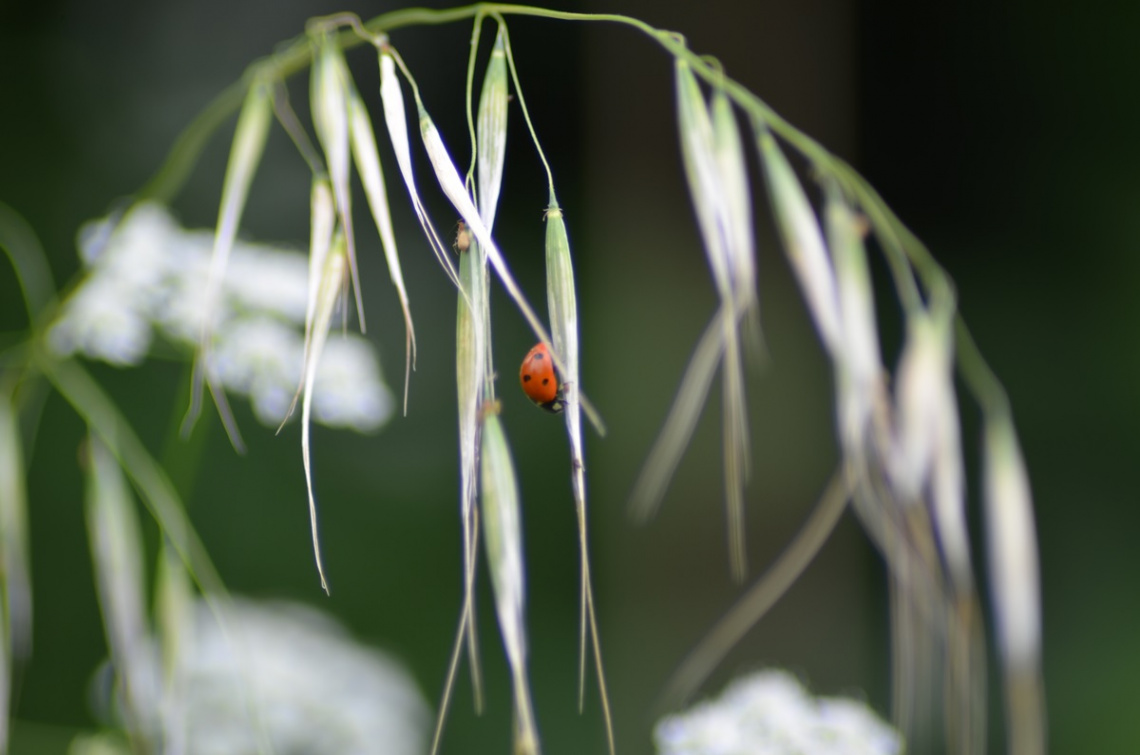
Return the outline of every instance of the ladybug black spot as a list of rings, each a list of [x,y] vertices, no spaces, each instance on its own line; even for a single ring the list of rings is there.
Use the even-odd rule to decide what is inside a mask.
[[[523,378],[523,382],[528,382],[531,380],[531,376],[529,375],[524,375]]]
[[[538,353],[533,356],[536,361],[545,359],[544,358],[544,354],[540,353]]]
[[[544,378],[542,382],[543,385],[547,385],[549,383],[549,379],[548,378]]]

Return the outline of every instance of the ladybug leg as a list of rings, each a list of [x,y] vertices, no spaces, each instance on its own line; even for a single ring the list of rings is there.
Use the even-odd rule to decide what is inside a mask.
[[[566,388],[568,385],[572,385],[572,383],[559,381],[559,385],[555,399],[550,404],[549,410],[555,413],[561,412],[564,408],[565,404]]]

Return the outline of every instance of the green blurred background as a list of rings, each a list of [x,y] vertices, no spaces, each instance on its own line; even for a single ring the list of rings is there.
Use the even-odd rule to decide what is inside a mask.
[[[1123,752],[1140,739],[1140,668],[1136,484],[1128,471],[1140,454],[1140,363],[1132,346],[1140,313],[1140,197],[1132,171],[1140,164],[1140,49],[1134,44],[1140,5],[1061,11],[1030,3],[956,3],[920,11],[902,3],[809,0],[793,3],[710,0],[694,4],[561,2],[561,9],[626,12],[680,32],[786,117],[858,167],[957,279],[962,311],[1011,396],[1034,489],[1043,572],[1045,671],[1054,752]],[[588,439],[594,575],[619,751],[648,754],[656,694],[686,652],[734,601],[725,548],[717,393],[656,521],[638,529],[624,515],[625,500],[715,300],[680,172],[669,59],[649,41],[624,28],[517,19],[510,26],[525,93],[554,170],[576,257],[582,318],[584,386],[608,421],[609,437]],[[433,705],[440,692],[459,609],[460,581],[454,366],[454,297],[401,200],[395,212],[420,348],[408,414],[370,437],[316,429],[314,459],[332,598],[324,598],[312,564],[297,424],[276,437],[237,405],[250,454],[236,457],[216,422],[204,422],[189,450],[172,437],[182,406],[186,366],[155,362],[128,372],[92,367],[155,453],[172,461],[193,518],[231,590],[248,595],[298,599],[335,612],[361,637],[403,657]],[[58,284],[76,274],[75,231],[147,181],[181,128],[251,61],[303,30],[305,18],[342,9],[373,17],[395,3],[42,0],[0,4],[0,198],[22,212],[44,240]],[[34,660],[22,676],[16,710],[15,753],[61,753],[73,732],[94,726],[87,700],[90,675],[106,652],[94,591],[75,458],[84,427],[62,400],[50,398],[29,462],[36,627]],[[563,424],[530,406],[513,385],[516,366],[534,338],[501,295],[493,328],[505,419],[523,490],[534,692],[546,753],[602,752],[604,741],[596,693],[590,687],[585,716],[576,714],[578,561]],[[759,220],[761,297],[771,363],[748,383],[755,456],[748,511],[750,576],[758,575],[797,529],[836,463],[829,374],[789,272],[764,216]],[[849,515],[801,581],[729,657],[706,691],[744,670],[778,664],[802,675],[816,692],[864,695],[880,712],[889,712],[887,609],[882,563]],[[497,235],[531,300],[543,303],[544,180],[516,108]],[[468,24],[395,33],[394,38],[457,160],[466,161],[462,103]],[[250,200],[243,231],[252,239],[306,243],[308,173],[287,138],[276,128]],[[480,575],[480,622],[490,697],[486,716],[475,717],[464,671],[443,752],[506,752],[509,747],[509,688],[485,573]],[[370,330],[397,391],[403,357],[402,322],[375,237],[359,243]],[[188,227],[214,224],[231,125],[215,137],[174,209]],[[977,407],[962,401],[974,533],[979,545]],[[348,58],[375,117],[379,115],[375,56],[362,49]],[[885,285],[878,288],[886,363],[897,359],[899,314]],[[0,331],[24,326],[16,285],[7,269],[0,276]],[[428,191],[436,225],[451,229],[455,213]],[[1000,698],[994,688],[992,742],[1001,750]],[[299,109],[308,89],[303,75],[291,87]],[[405,195],[389,169],[392,197]],[[197,452],[195,475],[180,477]]]

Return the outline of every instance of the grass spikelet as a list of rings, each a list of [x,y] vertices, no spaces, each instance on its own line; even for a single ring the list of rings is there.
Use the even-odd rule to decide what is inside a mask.
[[[144,584],[141,535],[135,510],[117,461],[101,440],[92,433],[88,438],[89,463],[86,502],[87,525],[100,605],[111,657],[122,690],[128,731],[137,748],[142,746],[144,705],[140,696],[148,694],[144,654],[148,633],[145,615]]]
[[[774,138],[760,122],[756,127],[762,166],[771,202],[783,245],[804,295],[810,312],[825,348],[834,361],[842,358],[842,330],[834,275],[827,254],[817,218],[809,200],[789,163],[776,143]]]
[[[710,107],[714,150],[724,205],[720,210],[724,231],[726,259],[732,286],[732,306],[723,319],[725,343],[723,372],[723,422],[726,505],[728,521],[730,563],[733,575],[740,582],[746,575],[746,556],[744,544],[744,488],[751,475],[751,456],[742,354],[738,321],[744,319],[746,344],[756,360],[762,356],[762,344],[751,209],[752,203],[742,142],[730,101],[722,89],[715,89]]]
[[[952,391],[950,323],[933,313],[914,314],[908,321],[906,340],[897,371],[896,394],[897,440],[891,478],[900,499],[905,503],[913,503],[921,497],[924,487],[929,481],[937,447],[939,427],[946,391]]]
[[[721,87],[713,91],[711,110],[715,152],[726,201],[728,262],[734,288],[735,316],[742,319],[741,346],[726,340],[723,380],[724,445],[727,509],[730,519],[730,562],[737,580],[744,580],[746,567],[743,539],[743,489],[751,477],[751,453],[744,384],[742,349],[755,365],[761,363],[765,354],[756,277],[756,258],[752,217],[752,200],[749,188],[745,155],[737,121],[730,100]],[[734,323],[726,332],[726,339],[732,334]]]
[[[262,155],[272,115],[272,104],[269,84],[255,78],[246,96],[236,127],[225,176],[205,298],[205,315],[199,352],[195,360],[192,382],[191,405],[183,423],[183,433],[188,434],[200,414],[203,383],[209,384],[231,442],[241,452],[244,447],[223,392],[215,387],[215,382],[209,374],[210,343],[213,335],[213,317],[228,261],[252,181]]]
[[[482,430],[481,477],[484,540],[495,599],[499,625],[511,670],[515,721],[514,753],[519,755],[540,753],[540,748],[527,674],[527,637],[525,625],[525,587],[522,545],[521,512],[516,478],[508,445],[495,405],[485,405]]]
[[[704,97],[689,64],[677,59],[675,66],[678,123],[684,168],[705,251],[721,300],[733,301],[734,293],[728,261],[728,236],[731,231],[728,215],[727,187],[721,176],[712,124]]]
[[[0,390],[0,570],[0,594],[2,598],[0,624],[0,753],[7,750],[10,694],[13,668],[29,659],[32,647],[32,600],[28,546],[26,476],[16,411],[7,390]]]
[[[1035,755],[1046,751],[1044,692],[1040,666],[1041,622],[1039,567],[1032,500],[1027,472],[1011,418],[1004,412],[995,412],[995,416],[988,416],[984,432],[984,503],[991,597],[996,620],[999,650],[1003,666],[1008,728],[1008,751],[1020,755]]]
[[[683,162],[706,253],[721,302],[719,315],[723,344],[723,431],[725,486],[730,565],[734,579],[743,580],[746,570],[743,515],[743,488],[749,473],[749,443],[738,327],[739,316],[755,302],[753,250],[747,182],[742,150],[730,104],[721,92],[718,120],[715,127],[709,109],[688,63],[679,60],[676,65],[677,103]],[[702,405],[707,395],[699,397]]]
[[[864,446],[870,427],[876,392],[881,382],[882,368],[870,275],[863,241],[856,217],[834,182],[826,184],[825,226],[835,272],[845,348],[843,361],[837,364],[838,421],[840,441],[847,457],[853,460],[863,458],[866,450]]]
[[[173,485],[156,460],[147,452],[146,448],[110,398],[102,391],[94,379],[74,360],[51,362],[43,360],[40,365],[53,386],[106,445],[130,478],[156,522],[182,559],[192,577],[209,599],[226,594],[226,590],[201,541],[185,513],[184,507]]]
[[[578,323],[577,306],[572,259],[564,217],[556,198],[553,177],[530,116],[518,77],[505,24],[500,18],[492,64],[500,67],[501,84],[494,84],[490,69],[487,78],[505,98],[507,67],[513,78],[521,110],[536,149],[546,171],[549,189],[549,201],[546,215],[545,257],[547,272],[547,297],[552,336],[551,353],[562,374],[561,394],[571,453],[571,482],[578,522],[580,558],[579,710],[584,709],[587,628],[591,639],[603,714],[610,753],[615,753],[612,721],[598,631],[589,562],[586,491],[581,424],[581,413],[585,412],[600,434],[604,434],[604,426],[586,402],[580,389]],[[501,106],[505,118],[505,100]]]
[[[315,299],[309,300],[313,311],[306,317],[312,323],[305,350],[305,362],[303,374],[302,415],[302,454],[308,495],[309,509],[315,560],[323,589],[329,594],[329,589],[322,561],[318,533],[316,503],[312,475],[310,435],[312,393],[320,358],[331,324],[334,311],[344,283],[347,252],[344,233],[339,228],[323,259],[313,255],[310,260],[310,270],[319,269],[319,282]]]
[[[504,50],[506,27],[500,22],[481,91],[476,122],[476,181],[478,188],[477,200],[480,216],[489,233],[493,229],[501,188],[506,152],[507,120],[509,97]],[[471,242],[471,234],[464,223],[464,232],[472,249],[472,260],[477,262],[479,280],[483,287],[481,308],[484,315],[484,342],[487,353],[485,361],[487,396],[494,398],[494,387],[491,344],[489,297],[490,277],[487,273],[487,254],[480,244]]]
[[[463,532],[464,592],[462,614],[437,724],[432,753],[437,751],[462,644],[465,638],[471,664],[476,710],[482,710],[481,678],[474,618],[474,587],[478,516],[476,505],[481,420],[478,407],[485,400],[492,400],[494,387],[490,334],[489,285],[486,256],[481,245],[473,241],[465,222],[460,220],[455,247],[460,254],[459,277],[461,287],[457,304],[457,384],[459,419],[461,502],[461,519]],[[474,164],[477,175],[479,213],[488,229],[492,227],[498,200],[505,155],[507,92],[501,44],[498,39],[483,82],[477,117],[473,124],[469,113],[475,147]],[[477,19],[473,33],[468,73],[469,98],[481,20]]]
[[[563,402],[571,455],[571,481],[578,519],[581,580],[579,670],[579,710],[584,706],[586,641],[587,626],[592,641],[598,683],[610,752],[615,751],[610,710],[598,632],[589,561],[585,470],[581,423],[578,322],[577,305],[571,252],[563,214],[552,194],[551,205],[546,214],[546,255],[548,308],[555,352],[560,355],[566,371],[563,375]]]
[[[163,540],[155,580],[155,620],[161,657],[163,707],[161,713],[165,736],[164,747],[166,752],[177,753],[186,751],[187,725],[187,705],[180,660],[192,656],[195,642],[192,617],[195,599],[185,566],[169,543]]]
[[[347,254],[361,331],[365,332],[366,328],[356,257],[351,205],[351,186],[349,92],[352,87],[350,74],[334,35],[322,32],[314,40],[316,49],[311,77],[311,102],[313,123],[324,153],[332,184],[339,220],[346,238]]]
[[[457,397],[459,421],[461,518],[463,533],[464,593],[460,635],[466,635],[476,691],[476,708],[482,707],[474,623],[474,587],[477,533],[476,529],[477,511],[476,507],[480,430],[479,408],[486,390],[485,376],[487,371],[485,360],[488,353],[484,343],[487,312],[484,263],[477,258],[478,246],[471,243],[467,252],[461,253],[459,270],[463,289],[457,297],[456,346]]]
[[[745,344],[759,356],[762,350],[759,303],[756,278],[756,257],[752,216],[752,200],[748,180],[746,159],[737,121],[730,101],[723,89],[717,88],[713,93],[710,108],[716,161],[724,196],[728,263],[738,310],[744,313],[747,337]]]
[[[974,581],[970,552],[970,542],[966,519],[965,475],[961,444],[958,404],[953,388],[952,377],[948,375],[935,407],[937,414],[935,445],[930,484],[930,501],[939,548],[946,562],[955,590],[960,595],[973,597]]]
[[[444,244],[437,234],[428,217],[415,185],[411,159],[411,149],[407,126],[407,117],[402,90],[396,72],[394,52],[384,48],[379,54],[380,77],[381,81],[380,90],[386,126],[402,177],[409,193],[415,212],[433,253],[449,278],[456,286],[460,286],[457,273]]]
[[[312,184],[310,202],[311,221],[310,226],[310,245],[307,304],[306,308],[304,362],[308,363],[313,331],[313,320],[317,311],[317,304],[320,291],[322,271],[331,244],[336,223],[336,208],[331,186],[327,178],[315,177]],[[304,365],[297,389],[277,431],[279,433],[292,414],[304,388]]]
[[[750,475],[750,452],[739,323],[746,316],[753,320],[754,353],[759,353],[759,313],[755,282],[755,252],[752,238],[751,203],[742,146],[732,108],[722,90],[715,93],[711,113],[689,64],[678,59],[675,68],[678,124],[685,173],[705,250],[721,303],[712,325],[705,332],[688,367],[672,409],[635,486],[630,507],[635,517],[645,519],[654,513],[688,442],[707,396],[717,364],[723,360],[723,388],[722,423],[729,560],[733,577],[741,582],[746,574],[744,535],[744,487]]]
[[[492,229],[501,187],[506,149],[508,102],[509,98],[505,44],[505,26],[500,23],[485,75],[481,92],[476,124],[477,128],[478,201],[481,216],[486,227]]]
[[[190,628],[194,597],[185,567],[174,550],[164,541],[161,548],[155,580],[155,611],[162,656],[162,664],[167,694],[176,697],[173,687],[178,659],[187,655],[188,648],[193,642]],[[167,732],[176,732],[177,728],[167,727]]]
[[[406,416],[410,375],[415,363],[416,349],[415,333],[395,239],[390,213],[387,193],[373,131],[367,111],[357,91],[351,87],[348,98],[352,151],[357,169],[383,246],[391,280],[397,291],[405,321],[406,339],[406,358],[403,409]]]
[[[579,392],[579,353],[576,296],[572,263],[563,213],[552,196],[545,218],[546,223],[545,256],[547,276],[547,298],[554,351],[564,365],[562,394],[563,410],[569,439],[571,460],[571,483],[578,519],[581,573],[579,706],[581,710],[584,691],[587,616],[592,619],[589,599],[590,587],[587,540],[587,515],[585,495],[585,469],[582,450]]]

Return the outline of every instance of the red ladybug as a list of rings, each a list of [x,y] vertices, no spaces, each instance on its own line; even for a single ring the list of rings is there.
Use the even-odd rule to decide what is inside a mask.
[[[520,383],[524,392],[536,405],[552,413],[561,412],[563,408],[561,380],[547,347],[541,342],[529,351],[522,363],[520,370]]]

